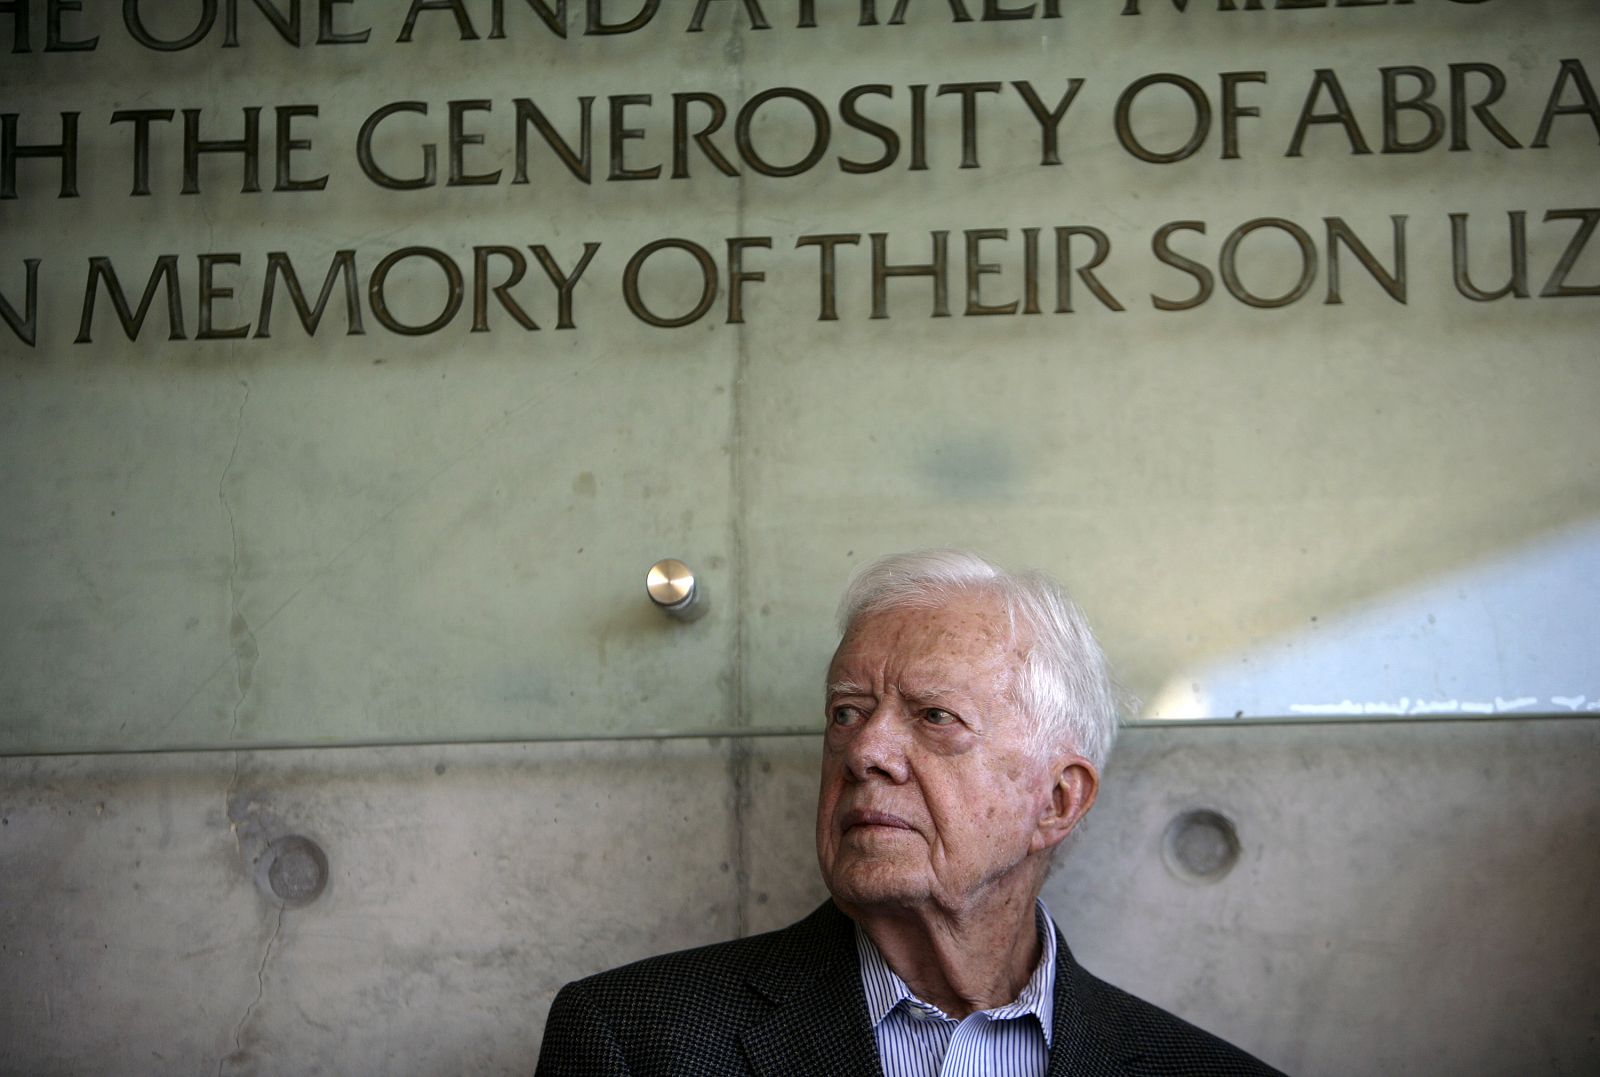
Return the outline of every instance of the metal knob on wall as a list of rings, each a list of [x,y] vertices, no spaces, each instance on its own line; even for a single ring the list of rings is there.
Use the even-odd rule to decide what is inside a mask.
[[[663,612],[677,620],[692,621],[703,615],[709,607],[705,594],[705,588],[690,568],[680,560],[669,558],[658,561],[649,568],[646,578],[646,588],[652,602]]]

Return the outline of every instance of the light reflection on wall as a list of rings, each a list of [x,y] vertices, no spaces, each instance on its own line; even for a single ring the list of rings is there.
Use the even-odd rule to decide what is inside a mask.
[[[1600,519],[1544,536],[1501,557],[1446,574],[1356,608],[1309,616],[1303,628],[1293,634],[1260,640],[1245,651],[1173,676],[1137,715],[1151,720],[1231,717],[1386,715],[1465,715],[1600,712]]]

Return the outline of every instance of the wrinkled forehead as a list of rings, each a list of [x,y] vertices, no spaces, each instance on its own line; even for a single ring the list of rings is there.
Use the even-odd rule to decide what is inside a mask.
[[[877,675],[947,677],[967,671],[974,675],[995,675],[1012,671],[1025,656],[1000,597],[983,593],[959,593],[924,603],[902,603],[865,612],[852,621],[830,663],[829,682]]]

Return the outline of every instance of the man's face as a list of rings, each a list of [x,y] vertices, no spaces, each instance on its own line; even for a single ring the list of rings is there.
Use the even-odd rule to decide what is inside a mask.
[[[1041,834],[1037,821],[1051,809],[1053,780],[1050,764],[1029,750],[1028,723],[1012,702],[1010,690],[1022,657],[997,599],[987,595],[956,595],[938,609],[892,608],[861,617],[841,642],[828,671],[827,726],[817,824],[817,848],[822,875],[832,895],[847,907],[934,905],[948,912],[974,908],[979,899],[1007,895],[1019,879],[1031,882],[1040,857],[1023,868],[1031,853],[1044,852],[1054,841]]]

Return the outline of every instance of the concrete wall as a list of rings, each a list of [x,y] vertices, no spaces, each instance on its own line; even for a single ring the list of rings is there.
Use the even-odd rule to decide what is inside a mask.
[[[964,5],[1032,16],[962,21],[935,0],[892,27],[889,4],[817,4],[818,27],[796,26],[799,4],[766,4],[774,28],[754,30],[749,5],[672,3],[638,33],[590,36],[577,25],[601,5],[618,18],[643,4],[566,5],[572,32],[560,38],[525,3],[469,0],[471,36],[447,10],[396,3],[98,3],[76,10],[33,0],[0,12],[0,101],[21,147],[66,146],[63,113],[75,115],[75,196],[63,196],[63,160],[6,153],[2,136],[0,299],[0,362],[0,751],[71,751],[648,735],[809,729],[837,592],[855,565],[886,552],[950,543],[1058,573],[1074,588],[1129,688],[1160,718],[1483,706],[1554,712],[1600,700],[1595,672],[1600,450],[1600,242],[1575,239],[1593,211],[1600,144],[1579,92],[1600,80],[1600,27],[1592,0],[1251,5],[1189,2]],[[670,555],[690,562],[713,594],[710,616],[673,626],[648,609],[639,586],[650,563]],[[588,182],[516,119],[518,100],[543,108],[567,145],[593,138]],[[1383,148],[1384,118],[1423,85],[1454,128],[1425,149],[1426,110],[1400,109],[1400,150]],[[402,191],[380,185],[358,152],[364,128],[388,171],[411,177],[433,153],[436,184]],[[1528,280],[1501,299],[1472,298],[1456,274],[1498,289],[1523,231]],[[740,115],[768,162],[816,162],[795,176],[760,173],[739,155]],[[710,143],[740,161],[737,177],[713,166],[697,140],[714,101],[728,113]],[[334,280],[321,321],[297,314],[284,265],[309,294]],[[200,148],[241,138],[257,108],[260,185],[242,154]],[[570,330],[536,248],[573,275]],[[1062,112],[1054,151],[1019,85]],[[323,12],[366,43],[315,45]],[[150,48],[134,25],[174,42],[200,21],[209,29],[191,47]],[[117,313],[106,268],[131,306],[152,286],[144,321]],[[899,147],[844,121],[852,93],[861,108]],[[821,102],[830,136],[799,101],[766,96],[788,86]],[[263,14],[293,7],[302,33],[294,45]],[[703,309],[690,325],[649,324],[640,313]],[[1238,156],[1229,156],[1227,86],[1237,89]],[[130,111],[149,119],[146,185]],[[277,146],[286,170],[323,190],[278,189]],[[1363,268],[1331,221],[1358,239],[1382,273]],[[611,180],[613,156],[660,178]],[[51,50],[51,10],[69,39],[95,48]],[[1351,124],[1329,122],[1335,73]],[[1474,110],[1492,101],[1512,148]],[[708,94],[679,122],[674,94]]]
[[[726,736],[810,729],[837,587],[866,558],[919,545],[966,544],[1071,581],[1146,715],[1595,707],[1600,242],[1572,241],[1595,204],[1596,131],[1577,101],[1600,67],[1600,23],[1589,0],[1300,6],[1060,4],[1060,16],[962,21],[929,2],[898,27],[819,4],[819,27],[796,26],[798,5],[766,5],[779,27],[756,31],[747,5],[719,4],[701,33],[678,2],[636,34],[592,35],[546,28],[530,4],[470,2],[476,33],[437,6],[403,32],[408,4],[30,4],[0,13],[0,108],[15,118],[17,195],[0,206],[0,752],[503,739],[518,745],[0,759],[0,1069],[12,1073],[525,1073],[560,982],[631,958],[785,923],[820,898],[809,843],[815,740]],[[1581,1072],[1597,1065],[1595,721],[1170,729],[1133,731],[1077,853],[1052,884],[1053,903],[1088,964],[1299,1072]],[[716,168],[673,116],[675,93],[728,105],[716,143],[732,154],[743,109],[785,85],[826,103],[832,147],[799,175]],[[1234,819],[1241,860],[1214,884],[1173,876],[1159,852],[1171,817],[1199,805]],[[1384,128],[1384,67],[1458,113],[1450,139],[1367,153]],[[257,887],[272,842],[298,832],[327,849],[332,879],[314,903],[284,910]],[[535,138],[528,182],[516,181],[515,101],[528,97],[574,142],[593,97],[595,176],[579,179]],[[650,611],[638,586],[650,562],[689,559],[714,595],[709,617],[683,626]],[[807,159],[821,125],[779,99],[751,127],[771,163]],[[1194,100],[1168,81],[1118,124],[1119,100],[1160,71],[1194,80],[1215,111],[1192,155],[1153,161],[1129,140],[1174,150],[1198,128]],[[341,250],[356,252],[323,320],[296,315],[275,267],[286,257],[312,295]],[[362,128],[386,114],[373,153],[400,173],[436,153],[440,183],[405,191],[378,184],[357,149]],[[706,281],[680,246],[630,278],[634,259],[677,236],[717,264],[710,302],[678,329],[639,312],[691,313]],[[259,108],[262,191],[239,153],[210,154],[186,182],[188,151],[240,136]],[[865,174],[879,139],[843,121],[846,94],[879,85],[861,104],[901,141]],[[114,266],[133,302],[152,281],[147,320],[118,315],[97,266]],[[1062,104],[1059,160],[1018,85]],[[1530,281],[1499,299],[1471,292],[1505,282],[1521,223]],[[1407,287],[1337,252],[1335,218]],[[1238,156],[1225,148],[1225,73],[1241,73]],[[535,250],[574,274],[570,328]],[[1157,237],[1185,221],[1173,241],[1218,287],[1155,255]],[[611,154],[665,167],[658,182],[607,177]],[[1352,118],[1331,124],[1321,71],[1342,78]],[[987,83],[981,139],[952,90]],[[319,8],[366,43],[315,45]],[[152,117],[147,188],[128,109]],[[294,7],[302,36],[274,31],[264,11]],[[537,331],[481,289],[503,281]],[[1086,291],[1089,235],[1109,302]],[[725,733],[722,739],[604,741],[605,736]],[[813,238],[851,236],[825,271]],[[744,283],[733,285],[733,240],[751,240]],[[1398,137],[1421,140],[1427,112],[1408,109]],[[885,274],[937,256],[936,278]],[[691,153],[694,175],[670,178],[675,148]],[[1488,95],[1510,141],[1484,127]]]
[[[344,1074],[523,1073],[533,1065],[548,1000],[563,981],[643,955],[782,925],[820,900],[810,836],[817,740],[775,738],[13,759],[0,763],[0,1071],[9,1074]],[[1600,720],[1139,727],[1126,733],[1098,804],[1045,895],[1085,965],[1300,1074],[1580,1074],[1600,1069],[1600,923],[1600,790],[1593,778]],[[1198,883],[1167,866],[1161,842],[1171,819],[1194,807],[1220,811],[1237,828],[1240,858],[1220,881]],[[269,841],[296,832],[327,850],[328,889],[305,907],[284,909],[262,896],[251,863]]]

